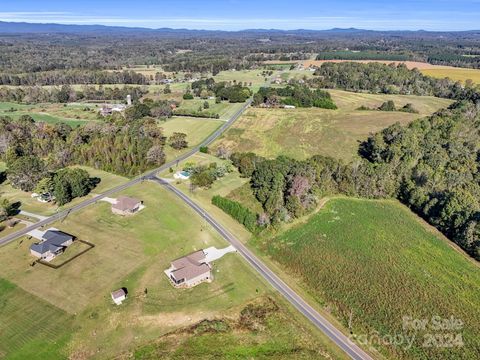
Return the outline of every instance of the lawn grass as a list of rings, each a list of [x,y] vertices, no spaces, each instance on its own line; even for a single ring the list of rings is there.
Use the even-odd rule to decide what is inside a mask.
[[[329,309],[347,326],[351,322],[353,332],[357,335],[378,333],[382,335],[408,334],[416,336],[413,347],[409,349],[392,346],[382,346],[378,348],[386,357],[423,359],[438,358],[478,358],[480,349],[480,287],[480,267],[468,258],[402,205],[395,201],[375,201],[341,198],[328,201],[320,212],[303,222],[276,236],[257,239],[251,243],[266,253],[290,273],[302,279],[303,286],[321,305]],[[439,348],[422,346],[426,331],[413,332],[402,329],[403,316],[429,320],[436,315],[446,319],[452,317],[462,320],[465,326],[461,330],[465,348]]]
[[[366,139],[370,133],[376,132],[396,122],[407,124],[417,118],[428,115],[437,110],[450,104],[450,100],[428,97],[391,95],[376,95],[346,92],[337,90],[333,91],[329,90],[339,110],[330,110],[314,108],[280,109],[271,109],[251,108],[224,134],[212,145],[213,149],[223,146],[233,151],[247,152],[251,151],[268,158],[285,155],[299,159],[303,159],[316,154],[321,154],[348,161],[357,157],[358,142]],[[421,113],[415,114],[400,112],[361,111],[355,110],[362,105],[376,107],[388,100],[393,100],[398,108],[410,102]]]
[[[0,358],[12,360],[35,359],[65,359],[66,355],[63,350],[70,337],[71,333],[68,329],[72,326],[73,317],[64,311],[35,296],[6,280],[0,278],[0,336],[2,340],[0,344]]]
[[[433,68],[431,69],[425,69],[421,70],[422,74],[437,78],[445,78],[447,77],[453,80],[458,81],[464,82],[469,79],[475,83],[480,85],[480,69],[454,68]]]
[[[238,254],[229,254],[213,264],[214,282],[184,290],[174,289],[163,272],[174,259],[199,249],[214,246],[220,248],[228,245],[215,231],[175,197],[156,183],[145,182],[126,190],[125,194],[142,199],[146,207],[139,213],[131,217],[122,217],[112,214],[108,203],[100,202],[51,225],[94,244],[94,248],[57,270],[39,264],[30,266],[33,260],[27,248],[35,241],[26,237],[0,248],[0,276],[67,313],[75,315],[73,336],[68,345],[70,355],[98,358],[110,358],[119,352],[153,339],[167,332],[203,319],[228,314],[240,305],[271,292],[257,274],[251,270]],[[129,292],[128,300],[120,307],[113,305],[110,298],[110,292],[122,286],[127,287]],[[13,315],[22,320],[21,307]]]

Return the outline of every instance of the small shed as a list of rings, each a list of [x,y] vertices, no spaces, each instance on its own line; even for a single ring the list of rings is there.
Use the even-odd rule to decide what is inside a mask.
[[[111,293],[111,297],[113,301],[116,305],[121,305],[124,300],[126,299],[127,293],[125,289],[123,288],[116,290]]]

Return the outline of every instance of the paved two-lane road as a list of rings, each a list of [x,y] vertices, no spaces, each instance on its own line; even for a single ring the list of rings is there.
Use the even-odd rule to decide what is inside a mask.
[[[353,359],[364,360],[371,360],[372,358],[333,325],[317,311],[307,303],[272,271],[241,242],[221,225],[210,215],[180,190],[169,183],[157,177],[151,177],[152,180],[164,186],[176,195],[181,199],[204,219],[224,238],[237,249],[237,250],[257,272],[299,311],[348,355]]]
[[[174,160],[131,180],[126,183],[106,191],[105,192],[94,197],[86,200],[70,208],[60,211],[53,215],[18,231],[4,237],[0,239],[0,246],[4,245],[26,234],[31,231],[64,218],[69,215],[97,202],[103,198],[107,197],[115,193],[120,192],[153,176],[171,167],[193,155],[203,146],[207,146],[210,144],[224,132],[239,118],[252,102],[250,98],[232,117],[200,144]]]

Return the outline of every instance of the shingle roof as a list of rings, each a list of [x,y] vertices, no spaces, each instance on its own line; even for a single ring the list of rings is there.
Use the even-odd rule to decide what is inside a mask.
[[[142,201],[137,199],[125,196],[120,196],[116,199],[116,203],[112,205],[112,207],[121,211],[130,211],[135,209],[141,202]]]
[[[51,229],[46,231],[42,237],[43,241],[38,244],[32,244],[30,249],[41,254],[43,254],[49,251],[55,252],[63,248],[65,243],[73,239],[74,238],[70,235],[55,229]]]
[[[114,291],[111,293],[112,298],[115,299],[120,298],[126,295],[126,293],[123,289],[119,289]]]
[[[205,262],[206,258],[203,250],[199,250],[183,257],[175,260],[171,264],[175,269],[171,273],[177,281],[178,280],[184,279],[187,281],[210,271],[210,267]]]
[[[200,275],[210,272],[210,268],[206,263],[199,265],[194,265],[186,266],[177,270],[172,271],[171,273],[177,281],[178,280],[185,279],[185,281],[188,281]]]

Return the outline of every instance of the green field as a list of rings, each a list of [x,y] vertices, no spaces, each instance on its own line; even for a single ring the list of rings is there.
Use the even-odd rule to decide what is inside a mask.
[[[213,144],[212,148],[223,146],[233,151],[251,151],[266,157],[275,157],[279,155],[285,155],[303,159],[315,154],[327,155],[348,161],[356,156],[358,145],[358,141],[365,140],[369,134],[374,133],[396,122],[406,124],[419,117],[428,115],[441,108],[448,106],[451,102],[450,100],[428,97],[392,95],[378,95],[354,93],[337,90],[329,90],[339,110],[330,110],[314,108],[280,109],[269,109],[251,108],[218,140]],[[398,112],[362,111],[356,110],[359,106],[378,107],[386,100],[393,100],[398,108],[410,102],[418,110],[419,114]]]
[[[222,102],[218,104],[213,100],[209,100],[196,99],[192,100],[183,100],[179,106],[176,111],[198,112],[200,106],[202,107],[206,100],[209,104],[209,108],[201,111],[208,114],[219,114],[220,119],[227,120],[231,118],[231,116],[243,106],[243,103],[234,103]]]
[[[176,150],[167,145],[165,146],[165,150],[167,157],[167,161],[171,160],[199,144],[222,125],[225,121],[215,119],[199,118],[185,117],[173,117],[163,122],[159,122],[159,126],[164,130],[164,135],[168,137],[172,135],[175,132],[179,132],[187,134],[188,149]]]
[[[97,115],[98,111],[98,105],[92,104],[69,104],[65,106],[62,104],[44,104],[28,105],[4,102],[0,104],[0,116],[8,116],[14,119],[16,119],[23,115],[30,115],[35,121],[40,122],[52,123],[64,122],[72,126],[75,126],[84,124],[88,121],[98,121]],[[11,111],[13,109],[16,111]]]
[[[9,282],[0,278],[0,336],[2,340],[0,344],[0,359],[16,359],[20,360],[27,359],[63,359],[67,356],[61,352],[68,341],[71,333],[68,329],[72,326],[73,317],[64,311],[29,293]]]
[[[441,359],[474,359],[480,356],[480,309],[478,300],[480,296],[480,270],[479,265],[455,248],[444,238],[396,201],[375,201],[340,198],[328,201],[321,211],[309,219],[276,236],[259,239],[253,243],[293,276],[302,279],[302,285],[323,306],[339,318],[347,328],[350,322],[355,335],[404,335],[415,336],[412,348],[393,346],[377,346],[384,355],[392,358]],[[463,329],[449,333],[461,333],[465,346],[451,348],[429,347],[423,346],[426,334],[440,332],[429,327],[424,331],[403,330],[403,316],[431,320],[432,316],[460,319],[464,324]]]
[[[422,69],[421,72],[426,75],[437,78],[445,78],[447,77],[453,80],[458,81],[464,82],[469,79],[475,83],[480,85],[480,69],[454,68],[433,68],[431,69]]]

